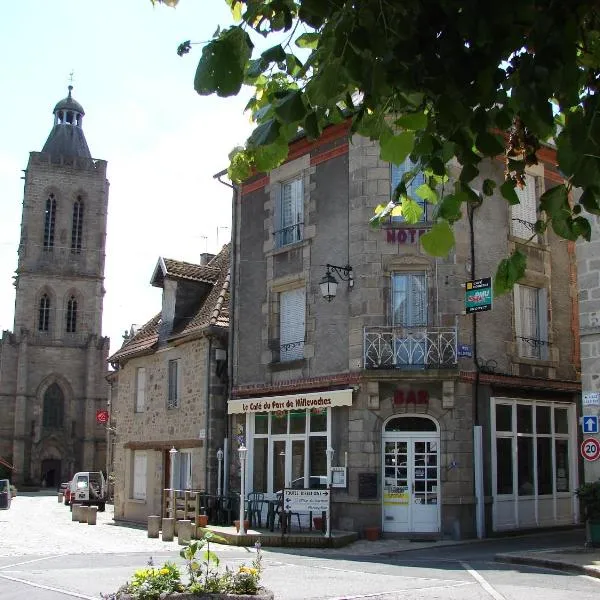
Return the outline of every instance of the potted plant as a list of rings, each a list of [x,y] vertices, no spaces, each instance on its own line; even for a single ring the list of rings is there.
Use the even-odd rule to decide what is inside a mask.
[[[17,489],[15,485],[13,484],[11,484],[10,487],[11,497],[13,498],[17,496]]]
[[[243,564],[234,569],[220,569],[218,556],[210,548],[211,541],[225,541],[212,533],[206,533],[202,539],[190,543],[180,551],[180,555],[184,560],[187,573],[187,582],[183,580],[180,568],[172,562],[166,562],[160,567],[156,567],[150,562],[146,568],[137,570],[129,581],[119,588],[117,592],[100,595],[105,600],[158,600],[164,598],[175,600],[274,600],[273,592],[261,586],[262,562],[260,544],[256,543],[256,555],[250,566]]]
[[[575,491],[580,501],[584,518],[588,527],[589,536],[589,540],[595,547],[600,546],[600,480],[583,484]]]

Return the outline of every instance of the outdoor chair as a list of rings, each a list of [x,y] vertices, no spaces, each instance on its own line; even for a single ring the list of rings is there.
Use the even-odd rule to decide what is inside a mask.
[[[258,524],[258,527],[262,527],[262,507],[264,500],[264,493],[254,492],[248,494],[247,507],[247,513],[249,521],[251,526],[254,524]]]
[[[300,519],[300,513],[288,511],[284,511],[283,502],[283,492],[277,492],[276,496],[277,504],[275,510],[275,514],[279,520],[279,527],[282,528],[282,522],[283,520],[284,530],[287,531],[291,530],[291,525],[292,517],[296,515],[298,522],[298,527],[301,532],[302,530]]]

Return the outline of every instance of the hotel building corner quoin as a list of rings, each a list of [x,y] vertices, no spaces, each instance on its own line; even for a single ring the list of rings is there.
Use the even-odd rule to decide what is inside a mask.
[[[380,160],[377,144],[356,135],[349,144],[347,124],[329,127],[315,143],[302,138],[292,144],[288,161],[270,173],[255,175],[234,192],[233,229],[232,396],[228,403],[232,424],[232,457],[242,442],[248,449],[245,489],[273,496],[284,487],[309,488],[326,486],[328,463],[347,474],[332,491],[332,527],[356,531],[375,526],[388,533],[466,538],[501,531],[572,524],[580,520],[574,491],[579,481],[578,433],[579,363],[576,274],[574,244],[557,239],[550,231],[524,244],[533,235],[537,197],[561,178],[553,167],[553,149],[543,148],[540,164],[529,171],[518,207],[494,196],[472,211],[472,228],[467,217],[455,226],[457,245],[450,255],[438,260],[423,253],[418,240],[433,224],[436,207],[422,202],[422,221],[411,225],[394,216],[382,230],[368,227],[375,206],[389,201],[393,188],[412,163],[394,166]],[[518,247],[528,256],[527,275],[511,293],[494,299],[491,310],[465,315],[465,283],[471,279],[492,277],[500,259]],[[502,162],[483,162],[479,180],[502,177]],[[329,285],[334,277],[338,290],[324,299],[320,284]],[[412,195],[424,179],[418,173],[408,190]]]

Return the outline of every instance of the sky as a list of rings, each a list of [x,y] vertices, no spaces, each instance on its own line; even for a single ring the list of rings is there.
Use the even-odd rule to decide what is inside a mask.
[[[12,284],[16,267],[23,196],[22,170],[26,167],[30,151],[41,151],[53,125],[53,106],[65,96],[73,72],[73,96],[84,108],[83,128],[92,157],[108,161],[107,177],[110,183],[103,323],[103,335],[111,337],[111,354],[121,346],[123,332],[133,324],[143,324],[161,309],[161,289],[151,287],[149,280],[160,256],[197,263],[202,252],[216,253],[230,239],[231,189],[214,180],[213,175],[227,167],[229,150],[242,144],[251,131],[249,117],[242,112],[250,93],[231,99],[199,96],[193,89],[193,79],[203,43],[210,40],[218,25],[227,26],[233,22],[225,0],[181,0],[176,9],[140,0],[20,0],[3,4],[0,22],[0,112],[3,116],[0,137],[0,330],[13,330],[15,289]],[[198,43],[187,56],[176,55],[177,45],[188,39]]]

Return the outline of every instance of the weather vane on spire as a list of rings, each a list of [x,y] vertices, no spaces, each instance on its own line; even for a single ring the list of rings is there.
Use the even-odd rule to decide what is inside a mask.
[[[73,68],[69,74],[69,87],[68,85],[69,95],[70,95],[73,88],[74,75],[74,71]]]

